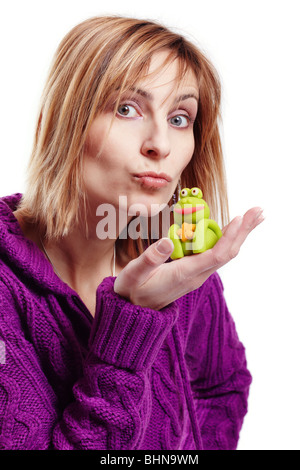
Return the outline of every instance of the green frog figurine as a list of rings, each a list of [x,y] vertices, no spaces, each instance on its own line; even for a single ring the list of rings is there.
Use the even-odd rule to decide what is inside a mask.
[[[210,211],[208,205],[202,197],[203,195],[201,189],[197,187],[182,189],[180,193],[180,199],[174,206],[174,223],[170,228],[168,232],[168,236],[172,241],[174,245],[174,249],[171,255],[171,259],[177,259],[187,255],[202,253],[213,247],[222,236],[222,232],[216,221],[209,219]]]

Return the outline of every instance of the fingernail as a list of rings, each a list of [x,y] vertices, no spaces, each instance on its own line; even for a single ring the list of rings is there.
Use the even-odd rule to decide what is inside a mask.
[[[259,224],[265,220],[265,215],[263,213],[263,211],[262,211],[259,216],[260,217],[257,217],[258,224]]]
[[[174,247],[172,241],[168,238],[162,238],[157,245],[157,250],[162,254],[167,254],[172,252]]]
[[[263,213],[264,210],[261,208],[260,208],[257,213],[256,215],[256,219],[260,217]]]

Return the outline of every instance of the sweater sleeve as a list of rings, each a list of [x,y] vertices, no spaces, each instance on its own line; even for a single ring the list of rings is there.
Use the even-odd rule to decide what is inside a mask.
[[[216,273],[209,278],[198,300],[198,306],[187,344],[186,359],[189,367],[192,390],[195,402],[197,416],[202,438],[204,450],[236,450],[240,432],[244,417],[247,412],[247,401],[252,378],[247,366],[244,346],[239,340],[236,331],[235,324],[228,310],[223,293],[223,287],[220,276]]]
[[[5,345],[5,360],[0,366],[0,449],[62,449],[66,450],[79,449],[135,449],[139,447],[150,416],[151,406],[151,390],[149,384],[149,370],[164,340],[170,331],[179,314],[175,303],[159,311],[137,307],[114,293],[112,279],[108,278],[98,287],[96,313],[91,332],[88,352],[83,364],[82,374],[73,386],[73,400],[62,410],[43,370],[40,358],[37,354],[34,347],[26,337],[26,328],[22,327],[13,300],[0,289],[0,339]]]

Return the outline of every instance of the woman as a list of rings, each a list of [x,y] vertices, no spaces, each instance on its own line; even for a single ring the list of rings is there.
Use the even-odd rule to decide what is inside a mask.
[[[238,338],[223,296],[223,287],[216,270],[235,256],[247,236],[262,220],[260,208],[252,208],[243,217],[237,217],[223,229],[223,236],[212,250],[166,263],[173,249],[172,241],[164,237],[145,246],[145,240],[128,237],[130,223],[138,221],[128,209],[138,203],[144,218],[152,214],[152,208],[171,203],[180,183],[183,187],[200,187],[215,217],[219,208],[223,222],[228,220],[226,188],[218,124],[220,101],[220,86],[216,71],[202,53],[187,40],[156,23],[120,17],[96,17],[78,24],[62,41],[57,51],[43,95],[25,193],[1,198],[0,206],[1,267],[0,298],[0,339],[5,348],[5,358],[0,366],[0,444],[2,449],[235,449],[247,404],[251,376],[247,369],[244,349]],[[106,237],[98,223],[111,207],[115,211],[109,221],[113,224],[115,236]]]

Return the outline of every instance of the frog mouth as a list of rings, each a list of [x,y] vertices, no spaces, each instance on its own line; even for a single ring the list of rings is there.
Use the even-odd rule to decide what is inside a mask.
[[[195,205],[197,206],[185,207],[174,207],[174,212],[181,214],[190,214],[204,209],[206,207],[203,205]]]

